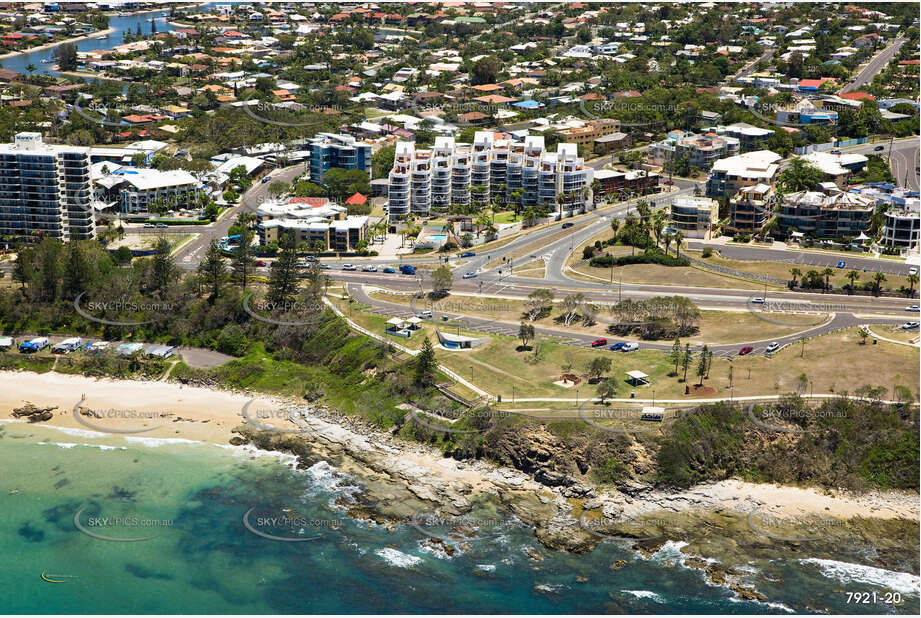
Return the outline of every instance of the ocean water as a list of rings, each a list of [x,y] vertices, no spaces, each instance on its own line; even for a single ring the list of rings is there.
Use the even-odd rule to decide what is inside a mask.
[[[6,613],[615,613],[762,613],[821,612],[918,614],[918,577],[849,563],[805,558],[748,565],[745,569],[751,584],[769,599],[765,602],[738,601],[728,589],[706,583],[701,572],[682,566],[681,541],[671,541],[647,560],[620,541],[606,541],[589,554],[575,555],[541,548],[531,530],[495,512],[475,537],[452,539],[450,527],[432,521],[388,527],[349,518],[338,504],[356,492],[355,482],[323,461],[306,470],[294,470],[291,457],[179,440],[108,436],[85,431],[4,422],[0,434],[0,610]],[[877,592],[877,602],[848,603],[846,592]],[[458,550],[452,556],[425,541],[436,534]],[[899,591],[902,605],[882,603],[884,594]],[[530,548],[545,557],[537,562],[527,555]],[[617,559],[628,563],[617,571],[610,568]]]

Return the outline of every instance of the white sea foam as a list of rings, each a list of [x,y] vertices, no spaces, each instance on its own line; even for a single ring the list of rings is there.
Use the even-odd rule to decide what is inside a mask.
[[[156,447],[173,444],[203,445],[208,443],[200,441],[181,438],[161,438],[132,436],[125,436],[123,439],[129,442],[140,444],[150,447]]]
[[[623,590],[624,593],[630,594],[638,598],[649,599],[660,603],[664,603],[664,599],[659,595],[651,591],[645,590]]]
[[[410,567],[422,562],[422,558],[404,553],[392,548],[384,548],[377,551],[375,554],[382,558],[389,564],[393,566],[404,568]]]
[[[818,567],[824,576],[835,579],[843,583],[853,583],[874,585],[906,595],[918,595],[921,587],[921,578],[910,573],[898,572],[869,566],[824,559],[810,558],[801,560],[801,563],[814,565]]]
[[[739,603],[746,602],[754,602],[774,609],[778,609],[790,613],[797,613],[796,611],[782,603],[766,601],[761,601],[753,599],[749,600],[742,599],[734,596],[727,599],[731,602]]]
[[[476,567],[477,570],[485,572],[491,572],[495,571],[495,565],[491,564],[478,564]]]
[[[93,438],[107,437],[111,435],[101,432],[77,428],[65,427],[41,423],[43,424],[35,424],[35,427],[39,427],[53,429],[62,433],[76,437]],[[0,424],[7,423],[26,423],[32,425],[25,419],[1,419]]]
[[[99,444],[73,443],[51,442],[40,442],[39,445],[51,445],[66,449],[70,449],[78,446],[83,447],[96,448],[102,450],[127,450],[126,447],[115,446]]]

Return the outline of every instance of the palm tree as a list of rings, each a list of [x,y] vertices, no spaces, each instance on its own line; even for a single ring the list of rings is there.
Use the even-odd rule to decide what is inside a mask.
[[[680,257],[680,247],[682,240],[683,242],[684,237],[683,233],[679,230],[674,233],[673,238],[676,245],[676,257]]]
[[[858,271],[852,270],[846,274],[846,278],[850,280],[850,285],[849,287],[850,293],[853,293],[855,285],[855,280],[859,279],[860,275]]]
[[[652,229],[656,242],[656,246],[657,248],[665,225],[665,212],[660,210],[653,214],[651,224]]]
[[[874,287],[875,295],[879,296],[881,292],[881,284],[886,281],[886,277],[882,272],[878,272],[873,275]]]
[[[779,179],[779,183],[784,193],[793,193],[801,191],[809,191],[814,189],[818,183],[822,182],[824,175],[821,170],[817,168],[804,159],[796,156],[790,163],[785,170],[780,173]]]
[[[796,267],[790,268],[790,272],[793,278],[792,283],[792,287],[795,288],[796,286],[798,276],[799,278],[802,274],[802,271]]]
[[[668,233],[664,234],[663,238],[665,253],[668,254],[669,248],[674,239],[674,233]]]
[[[830,289],[830,278],[835,272],[830,268],[825,268],[822,272],[825,278],[825,288],[826,290]]]
[[[908,297],[912,296],[915,283],[918,283],[919,279],[918,275],[914,274],[910,274],[906,277],[909,284]]]

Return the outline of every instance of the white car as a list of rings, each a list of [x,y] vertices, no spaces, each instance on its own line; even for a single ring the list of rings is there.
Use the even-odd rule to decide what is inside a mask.
[[[917,305],[910,305],[905,308],[906,311],[917,311],[921,310],[921,308]]]
[[[907,322],[902,325],[901,328],[905,330],[919,328],[919,322],[915,321],[911,321],[913,322]]]
[[[356,271],[357,269],[356,265],[350,264],[345,264],[341,267],[343,271]]]
[[[911,267],[909,270],[909,274],[912,275],[917,275],[918,273],[918,268],[916,267]]]
[[[417,313],[416,317],[420,319],[431,319],[433,316],[433,312],[429,310],[424,310]]]
[[[361,269],[365,272],[377,272],[377,267],[374,265],[367,265]]]
[[[761,304],[765,303],[765,299],[760,297],[756,297],[751,300],[751,302],[757,304]]]
[[[621,351],[625,352],[629,352],[636,351],[639,349],[639,345],[637,343],[629,342],[624,345],[621,349]]]
[[[780,344],[777,342],[772,342],[765,348],[765,353],[770,353],[775,351],[780,348]]]
[[[473,272],[468,272],[464,274],[462,278],[465,279],[471,279],[477,277],[477,273]]]

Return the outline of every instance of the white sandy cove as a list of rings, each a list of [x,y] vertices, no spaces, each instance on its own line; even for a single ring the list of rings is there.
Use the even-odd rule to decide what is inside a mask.
[[[120,429],[158,426],[152,431],[134,435],[161,438],[180,438],[226,444],[233,428],[243,422],[242,410],[247,401],[255,400],[248,410],[249,418],[258,419],[260,410],[277,410],[285,402],[278,398],[179,385],[175,383],[103,379],[64,374],[0,371],[0,420],[11,418],[12,409],[28,402],[40,407],[59,406],[49,425],[85,429],[90,429],[76,420],[71,412],[83,394],[87,397],[81,407],[103,413],[111,409],[143,412],[172,413],[172,417],[145,419],[117,418],[86,418],[91,424]],[[828,493],[815,489],[728,480],[704,484],[677,493],[656,491],[637,496],[631,501],[616,500],[624,514],[663,509],[685,510],[722,508],[747,512],[755,507],[768,513],[790,516],[811,514],[843,518],[859,517],[919,519],[919,495],[909,492]],[[387,434],[367,436],[313,416],[308,423],[313,432],[331,441],[349,445],[357,451],[378,453],[385,468],[399,476],[427,478],[432,482],[488,490],[494,481],[512,482],[521,489],[542,489],[520,472],[492,466],[482,461],[462,463],[442,457],[436,450],[396,440]],[[275,426],[297,428],[279,415],[269,421]],[[177,417],[190,420],[172,422]]]
[[[49,372],[44,374],[28,372],[0,371],[0,419],[12,419],[12,409],[31,403],[39,407],[58,406],[50,425],[93,430],[73,418],[73,407],[86,395],[81,408],[103,413],[112,410],[117,412],[102,419],[87,417],[87,422],[100,427],[118,429],[157,428],[143,433],[118,435],[135,435],[153,437],[177,437],[226,444],[233,428],[243,422],[242,408],[253,396],[165,382],[101,379]],[[278,407],[278,402],[269,397],[257,396],[247,412],[251,418],[256,418],[259,410]],[[272,423],[281,426],[287,422],[273,417]],[[190,421],[172,422],[177,416]],[[173,416],[159,417],[159,413],[172,413]]]

